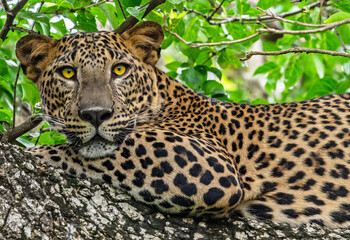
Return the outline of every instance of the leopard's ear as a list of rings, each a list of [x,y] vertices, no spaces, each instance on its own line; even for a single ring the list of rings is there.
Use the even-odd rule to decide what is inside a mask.
[[[126,44],[131,47],[134,53],[145,62],[153,66],[156,64],[160,57],[160,51],[162,42],[164,38],[164,34],[162,28],[158,23],[151,21],[147,21],[140,23],[135,26],[122,34],[122,37],[126,40]]]
[[[28,79],[32,80],[33,82],[37,82],[38,79],[50,60],[53,58],[55,47],[59,41],[40,34],[30,34],[23,37],[17,42],[16,47],[16,55],[20,62],[24,73]]]

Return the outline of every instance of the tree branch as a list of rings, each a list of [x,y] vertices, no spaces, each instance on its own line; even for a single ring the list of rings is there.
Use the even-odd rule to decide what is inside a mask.
[[[10,10],[10,9],[6,1],[7,0],[0,0],[1,4],[4,8],[5,12],[6,12],[7,16],[5,23],[2,28],[0,32],[0,40],[1,38],[4,42],[7,37],[7,35],[10,30],[10,28],[13,24],[13,22],[17,14],[25,5],[28,1],[29,0],[20,0],[12,10]]]
[[[268,52],[256,51],[251,51],[247,52],[245,57],[240,59],[240,61],[245,61],[249,59],[254,55],[280,55],[290,53],[304,53],[302,52],[309,53],[317,53],[330,55],[335,56],[340,56],[350,58],[350,53],[347,53],[332,51],[320,49],[302,48],[298,47],[294,48],[284,50]]]
[[[74,9],[70,9],[62,11],[46,12],[42,12],[45,14],[54,14],[56,15],[61,14],[66,11],[71,12],[76,12],[81,10],[83,11],[91,7],[97,6],[102,4],[104,3],[111,2],[110,0],[106,0],[104,1],[98,2],[87,6]]]
[[[121,34],[135,25],[136,25],[139,20],[133,16],[129,16],[121,25],[114,30],[115,33],[117,33]],[[153,9],[162,4],[167,0],[151,0],[148,4],[148,6],[142,18],[146,17]]]
[[[38,115],[34,115],[31,117],[27,119],[29,120],[27,120],[18,126],[16,126],[12,129],[6,132],[1,140],[1,141],[10,142],[14,141],[16,138],[21,136],[37,126],[43,121],[42,117]]]
[[[308,30],[280,30],[272,28],[267,27],[269,26],[264,25],[265,29],[257,29],[258,32],[262,33],[266,32],[278,34],[306,34],[322,32],[336,27],[342,25],[350,23],[350,18],[341,21],[328,24],[324,24],[324,26],[320,28],[316,29]]]
[[[328,25],[326,24],[314,24],[304,23],[296,21],[286,19],[279,16],[270,11],[267,11],[262,9],[258,7],[256,8],[261,11],[267,15],[273,17],[275,19],[288,23],[295,24],[308,27],[323,27]]]
[[[230,17],[226,19],[218,18],[210,18],[204,14],[203,14],[198,11],[191,9],[184,8],[184,10],[189,12],[190,13],[194,13],[199,15],[203,17],[208,23],[212,25],[216,25],[225,24],[231,22],[235,22],[239,21],[244,22],[252,22],[268,20],[274,19],[274,17],[267,15],[268,16],[248,17],[243,16],[235,17]],[[306,10],[314,8],[320,6],[320,5],[322,1],[318,1],[307,5],[300,9],[294,11],[282,13],[277,15],[277,16],[282,18],[294,15],[302,12]],[[331,3],[324,4],[324,6],[330,6],[339,1],[335,1]]]
[[[164,31],[165,31],[179,39],[180,41],[189,46],[193,48],[196,48],[208,46],[212,46],[229,45],[234,44],[246,41],[256,37],[260,35],[262,33],[259,33],[259,32],[245,38],[229,41],[216,42],[212,43],[190,43],[185,40],[176,33],[169,30],[165,27],[163,26]]]

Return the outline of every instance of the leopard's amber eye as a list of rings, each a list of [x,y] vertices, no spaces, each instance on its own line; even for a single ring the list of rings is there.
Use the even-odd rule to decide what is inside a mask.
[[[62,69],[61,72],[63,76],[64,77],[68,79],[70,79],[74,77],[75,75],[75,70],[73,68],[69,67],[66,67]]]
[[[115,66],[113,70],[113,71],[117,76],[121,76],[125,74],[127,71],[127,66],[123,64],[119,64]]]

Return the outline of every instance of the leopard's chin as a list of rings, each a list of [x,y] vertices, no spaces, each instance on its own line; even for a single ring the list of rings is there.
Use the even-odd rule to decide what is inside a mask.
[[[111,142],[97,135],[97,136],[93,137],[91,140],[86,143],[82,145],[77,149],[80,155],[87,159],[91,160],[96,159],[103,158],[112,155],[114,151],[118,149],[119,145],[115,142]]]

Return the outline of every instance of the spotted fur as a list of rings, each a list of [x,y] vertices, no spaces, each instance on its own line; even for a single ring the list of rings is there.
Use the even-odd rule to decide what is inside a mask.
[[[77,33],[56,40],[39,35],[27,35],[18,42],[16,53],[28,78],[35,82],[40,92],[44,114],[51,125],[66,135],[70,144],[37,147],[27,150],[44,161],[62,168],[70,174],[80,177],[97,178],[125,190],[137,200],[152,205],[167,213],[183,213],[197,216],[206,215],[221,217],[231,213],[243,216],[289,223],[293,225],[310,222],[331,226],[350,226],[350,128],[350,94],[330,95],[302,102],[255,106],[243,104],[222,102],[199,94],[166,75],[154,66],[158,59],[163,35],[160,25],[152,22],[144,22],[120,36],[111,32]],[[60,69],[67,66],[76,69],[76,79],[64,79],[60,73]],[[123,63],[129,69],[125,75],[118,77],[112,74],[113,65]]]

